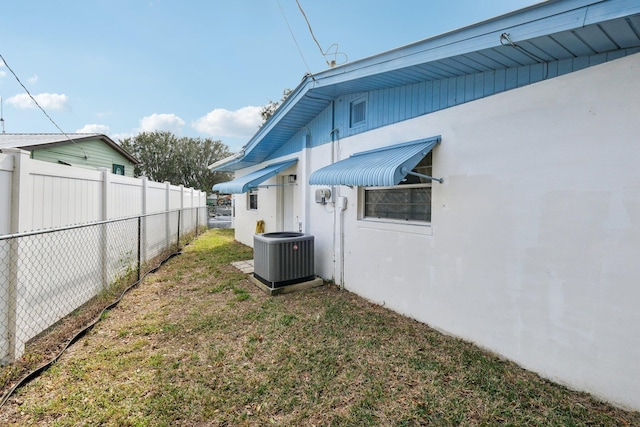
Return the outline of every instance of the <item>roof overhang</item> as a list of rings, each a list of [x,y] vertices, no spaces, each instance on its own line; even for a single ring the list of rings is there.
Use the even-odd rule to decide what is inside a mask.
[[[549,0],[530,7],[361,60],[349,63],[312,75],[306,75],[300,84],[244,147],[241,155],[226,159],[210,167],[215,171],[233,171],[261,163],[305,126],[334,100],[343,95],[421,82],[475,74],[487,71],[514,68],[625,49],[640,49],[640,3],[636,0]]]

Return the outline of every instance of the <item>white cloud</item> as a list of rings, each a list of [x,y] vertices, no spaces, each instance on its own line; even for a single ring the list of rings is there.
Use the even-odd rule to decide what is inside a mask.
[[[229,137],[250,137],[255,133],[262,122],[260,114],[261,107],[251,106],[247,106],[235,111],[231,111],[224,109],[214,109],[206,115],[193,122],[192,126],[200,132],[205,133],[217,138],[226,136]]]
[[[140,132],[169,131],[175,133],[179,133],[182,128],[185,124],[185,121],[175,114],[154,114],[144,117],[140,122]]]
[[[83,127],[77,130],[76,129],[76,133],[93,133],[108,134],[110,129],[109,126],[105,125],[95,124],[88,124]]]
[[[116,134],[109,135],[111,139],[119,143],[119,142],[124,140],[128,138],[133,138],[137,135],[133,133],[116,133]]]
[[[69,110],[69,101],[67,96],[63,94],[57,94],[43,93],[34,96],[39,105],[46,110]],[[6,100],[7,104],[13,105],[14,107],[23,109],[30,108],[36,108],[36,106],[27,94],[19,94]]]
[[[4,78],[6,75],[6,71],[0,70],[0,78]]]
[[[29,84],[35,84],[38,80],[38,76],[34,74],[34,75],[27,80]]]

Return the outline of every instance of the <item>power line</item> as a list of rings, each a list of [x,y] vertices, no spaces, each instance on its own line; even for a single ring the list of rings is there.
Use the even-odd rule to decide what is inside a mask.
[[[65,132],[61,128],[51,117],[37,101],[34,97],[22,82],[7,62],[4,57],[0,53],[0,58],[4,64],[14,77],[17,81],[22,87],[30,98],[56,128],[72,143],[77,145],[82,151],[84,155],[84,159],[86,160],[89,158],[83,148],[79,145]]]
[[[296,46],[308,72],[308,76],[309,75],[313,77],[308,64],[307,63],[305,59],[301,49],[296,38],[290,25],[287,19],[283,9],[281,5],[280,0],[277,0],[278,5],[282,15],[285,21]]]
[[[327,50],[323,50],[314,33],[310,23],[301,5],[300,4],[299,0],[295,0],[301,13],[306,21],[308,28],[313,39],[320,51],[323,57],[330,55],[329,50],[333,47],[335,47],[335,51],[333,52],[334,58],[332,61],[326,61],[327,65],[333,67],[337,65],[336,60],[337,55],[343,55],[345,58],[345,63],[347,62],[348,58],[346,54],[338,51],[338,44],[334,43],[327,48]]]
[[[320,51],[323,56],[325,55],[324,51],[323,50],[315,36],[310,23],[303,9],[298,0],[296,0],[298,7],[306,22],[309,29],[311,35],[313,39]]]

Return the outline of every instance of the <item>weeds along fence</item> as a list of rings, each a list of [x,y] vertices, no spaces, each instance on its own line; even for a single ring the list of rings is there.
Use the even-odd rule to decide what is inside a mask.
[[[23,354],[26,342],[68,315],[94,297],[132,274],[140,276],[153,268],[151,261],[177,250],[180,246],[180,241],[188,235],[195,233],[207,225],[207,207],[199,207],[96,222],[83,225],[64,227],[0,236],[0,357],[4,364],[13,362]]]

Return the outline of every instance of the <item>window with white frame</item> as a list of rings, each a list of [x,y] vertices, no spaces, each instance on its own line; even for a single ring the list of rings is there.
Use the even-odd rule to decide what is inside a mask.
[[[366,99],[362,98],[350,103],[350,114],[349,119],[350,127],[355,127],[366,123]]]
[[[257,210],[258,208],[258,189],[256,188],[251,188],[247,193],[247,209],[250,210]]]
[[[431,223],[431,191],[432,187],[431,180],[408,174],[398,185],[390,187],[362,187],[363,200],[361,211],[361,219],[368,219],[401,222]],[[423,175],[432,176],[432,156],[431,152],[412,170]]]

